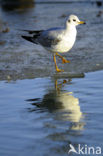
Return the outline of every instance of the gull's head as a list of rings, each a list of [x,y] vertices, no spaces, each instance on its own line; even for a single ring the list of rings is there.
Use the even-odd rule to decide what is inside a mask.
[[[79,18],[75,15],[70,15],[68,19],[67,20],[66,25],[67,23],[67,27],[68,25],[72,25],[76,26],[80,24],[85,24],[85,22],[84,21],[80,21]]]

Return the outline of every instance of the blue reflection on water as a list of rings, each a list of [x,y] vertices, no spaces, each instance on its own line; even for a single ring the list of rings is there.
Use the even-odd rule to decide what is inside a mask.
[[[10,156],[17,155],[23,156],[24,155],[54,155],[58,156],[63,155],[67,155],[69,148],[70,142],[76,148],[78,144],[96,146],[102,146],[103,137],[102,114],[102,104],[103,98],[102,94],[103,90],[102,82],[103,78],[103,71],[87,74],[85,78],[73,79],[60,79],[56,80],[49,78],[39,78],[31,80],[21,80],[14,82],[5,83],[4,81],[1,81],[0,94],[0,155],[6,155]]]

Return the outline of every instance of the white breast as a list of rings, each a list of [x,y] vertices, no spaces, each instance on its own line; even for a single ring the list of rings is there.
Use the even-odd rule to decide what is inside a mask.
[[[66,30],[64,34],[63,34],[61,38],[63,39],[58,43],[58,44],[53,47],[52,52],[57,52],[61,53],[68,52],[73,46],[75,42],[76,38],[76,33],[77,35],[76,28],[75,27],[69,30]]]

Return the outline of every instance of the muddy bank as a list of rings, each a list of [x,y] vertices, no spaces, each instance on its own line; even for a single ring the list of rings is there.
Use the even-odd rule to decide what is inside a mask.
[[[22,39],[21,35],[26,34],[18,29],[46,29],[52,27],[58,26],[62,26],[65,22],[66,17],[70,14],[76,14],[81,20],[85,20],[87,24],[77,27],[78,33],[76,42],[74,46],[71,51],[63,55],[72,62],[71,63],[62,65],[61,59],[60,61],[58,57],[58,64],[59,68],[66,70],[63,74],[67,76],[80,75],[82,73],[99,70],[103,69],[103,20],[102,7],[100,6],[98,7],[96,3],[71,3],[65,4],[61,3],[55,4],[56,3],[50,4],[41,4],[37,3],[32,7],[24,9],[10,10],[8,11],[1,8],[1,17],[2,21],[6,22],[10,30],[8,33],[0,32],[0,42],[4,44],[0,44],[0,80],[9,79],[24,79],[38,77],[45,77],[55,75],[55,70],[52,55],[47,52],[41,47],[37,45],[28,42]]]

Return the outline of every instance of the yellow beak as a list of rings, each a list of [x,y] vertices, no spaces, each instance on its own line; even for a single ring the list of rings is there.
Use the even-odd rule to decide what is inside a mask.
[[[81,22],[78,22],[78,24],[87,24],[83,21],[79,21]]]

